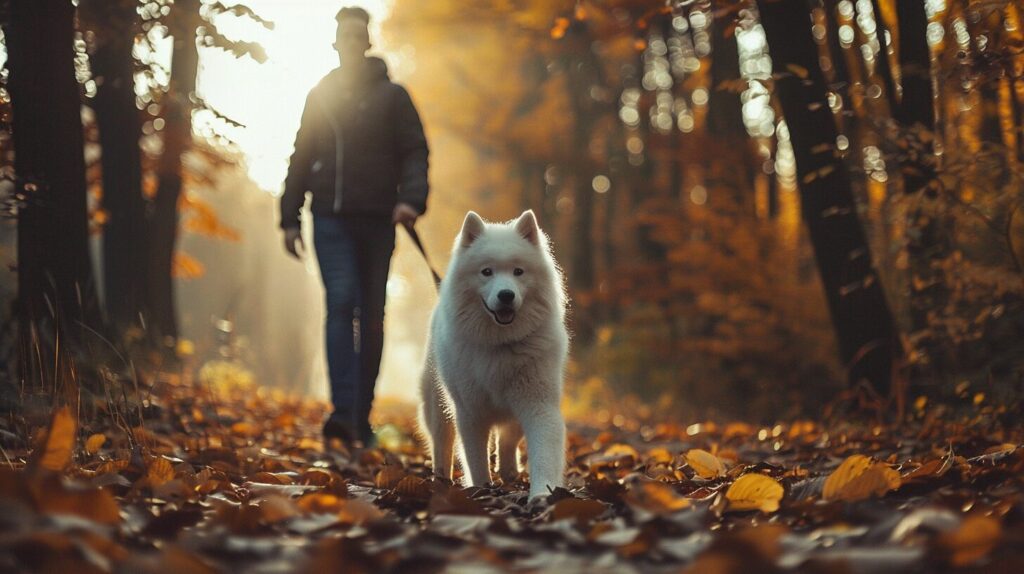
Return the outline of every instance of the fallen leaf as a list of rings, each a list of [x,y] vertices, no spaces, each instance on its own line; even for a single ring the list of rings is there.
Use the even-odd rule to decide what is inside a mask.
[[[150,486],[155,488],[160,486],[174,478],[175,474],[174,468],[170,461],[165,458],[158,457],[151,460],[148,466],[147,472],[147,476]]]
[[[595,518],[603,514],[606,508],[604,504],[596,500],[592,500],[575,498],[570,498],[559,501],[552,506],[551,517],[555,521],[569,518],[573,518],[579,525],[585,525]]]
[[[37,467],[56,472],[64,471],[70,461],[74,445],[77,428],[77,421],[69,406],[64,406],[57,410],[53,416],[37,461]]]
[[[728,502],[728,509],[736,511],[761,510],[763,512],[770,513],[778,510],[780,502],[784,495],[784,489],[780,483],[768,476],[758,473],[749,473],[739,477],[727,490],[725,496]]]
[[[901,479],[899,473],[887,465],[860,454],[856,454],[849,457],[834,471],[827,478],[823,487],[823,500],[836,500],[855,501],[882,495],[891,490],[898,488],[901,484]]]
[[[102,433],[97,433],[90,436],[85,443],[85,449],[88,454],[94,454],[99,451],[99,450],[108,438]]]
[[[700,449],[691,449],[685,456],[687,464],[702,478],[709,479],[719,478],[725,476],[725,466],[719,458],[707,451]]]
[[[691,506],[690,500],[680,495],[672,486],[662,482],[645,480],[634,484],[627,492],[625,499],[629,505],[659,515],[670,514]]]
[[[938,535],[935,541],[936,550],[954,566],[961,567],[969,565],[986,556],[998,545],[1002,536],[1002,528],[1000,522],[991,517],[978,514],[972,514],[964,519],[960,526],[955,530]]]

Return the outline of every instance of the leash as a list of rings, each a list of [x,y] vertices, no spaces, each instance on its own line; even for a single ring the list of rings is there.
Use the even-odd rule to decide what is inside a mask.
[[[435,288],[439,290],[441,282],[441,277],[435,270],[430,261],[424,246],[418,234],[413,225],[402,224],[402,226],[406,231],[420,252],[432,275],[435,284]]]

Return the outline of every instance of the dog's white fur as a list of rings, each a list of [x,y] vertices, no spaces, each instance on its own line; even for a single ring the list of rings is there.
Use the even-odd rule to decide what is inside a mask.
[[[525,435],[530,477],[530,498],[548,494],[549,489],[563,485],[565,464],[565,426],[560,407],[569,340],[565,324],[566,299],[561,273],[532,211],[525,211],[519,218],[504,224],[486,223],[472,210],[467,215],[453,249],[451,260],[431,322],[426,361],[421,383],[423,401],[421,415],[436,475],[451,479],[456,428],[462,447],[460,460],[467,486],[482,486],[490,481],[488,446],[494,432],[498,473],[506,483],[519,475],[516,456],[519,440]]]

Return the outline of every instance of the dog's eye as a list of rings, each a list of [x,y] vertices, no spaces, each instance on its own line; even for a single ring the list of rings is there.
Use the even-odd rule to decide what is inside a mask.
[[[487,277],[492,276],[493,272],[491,268],[485,268],[481,271],[482,275],[487,276]]]
[[[523,275],[524,271],[522,268],[515,268],[514,270],[514,274],[515,276],[519,276]]]

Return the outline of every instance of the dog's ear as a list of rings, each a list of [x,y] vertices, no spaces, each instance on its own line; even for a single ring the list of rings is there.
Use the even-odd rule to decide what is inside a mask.
[[[534,212],[531,210],[527,210],[516,220],[515,227],[517,232],[531,243],[535,245],[539,245],[540,239],[540,232]]]
[[[460,244],[463,248],[468,247],[484,232],[485,224],[481,217],[475,211],[469,211],[466,216],[460,234]]]

